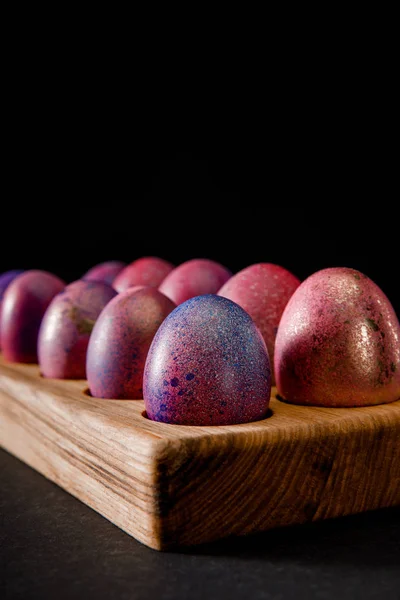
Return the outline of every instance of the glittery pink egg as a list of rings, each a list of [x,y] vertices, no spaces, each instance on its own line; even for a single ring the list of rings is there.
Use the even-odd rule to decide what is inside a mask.
[[[230,271],[220,264],[214,261],[206,259],[194,259],[181,264],[177,267],[167,276],[159,287],[160,291],[176,303],[177,305],[193,297],[206,294],[215,294],[232,275]]]
[[[53,299],[46,312],[41,324],[38,340],[38,351],[39,363],[42,375],[49,378],[74,379],[84,379],[86,375],[86,353],[91,332],[100,313],[110,300],[117,295],[116,291],[108,284],[96,281],[85,281],[81,280],[72,283]]]
[[[278,330],[275,349],[275,369],[278,391],[282,398],[294,403],[327,406],[361,406],[392,402],[400,398],[400,328],[398,319],[388,299],[379,287],[364,274],[349,268],[329,268],[313,274],[300,285],[285,308]]]
[[[63,290],[66,284],[60,279],[54,275],[45,271],[31,270],[20,275],[10,283],[4,294],[1,313],[1,347],[6,360],[13,362],[33,363],[37,362],[37,342],[40,325],[47,308],[56,294]]]
[[[261,334],[249,315],[237,304],[225,298],[215,295],[205,295],[192,298],[177,307],[165,320],[159,329],[151,345],[145,367],[143,391],[147,416],[153,420],[184,425],[222,425],[244,423],[262,419],[267,415],[271,388],[270,363],[265,343]]]
[[[301,283],[299,279],[283,267],[268,263],[259,263],[247,267],[230,278],[219,291],[218,295],[225,297],[235,302],[248,312],[261,332],[266,343],[272,365],[273,365],[275,341],[280,319],[287,303],[294,292]],[[271,382],[275,384],[274,375]]]
[[[142,387],[144,366],[150,345],[160,325],[170,312],[175,308],[175,304],[153,287],[144,287],[140,289],[129,289],[121,293],[108,304],[101,314],[95,325],[90,340],[87,355],[87,375],[90,391],[92,395],[99,398],[122,399],[141,399],[143,394]]]
[[[91,268],[86,274],[82,276],[82,279],[88,281],[98,281],[106,283],[110,285],[112,284],[119,273],[126,267],[126,263],[119,261],[106,261],[108,262],[101,263]]]
[[[122,292],[133,286],[140,285],[158,288],[161,283],[168,274],[174,269],[174,265],[160,258],[154,257],[144,257],[136,260],[121,271],[114,281],[113,286],[118,292]]]

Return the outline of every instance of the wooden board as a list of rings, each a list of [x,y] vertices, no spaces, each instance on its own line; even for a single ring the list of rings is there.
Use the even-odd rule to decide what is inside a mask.
[[[75,496],[140,541],[156,550],[206,542],[231,535],[247,534],[285,525],[296,524],[400,504],[400,402],[367,408],[333,409],[293,406],[273,398],[271,403],[272,415],[264,421],[236,426],[200,427],[169,425],[150,421],[144,415],[144,403],[140,401],[97,400],[86,394],[86,381],[46,380],[40,377],[38,365],[7,365],[0,356],[0,442],[3,447]]]

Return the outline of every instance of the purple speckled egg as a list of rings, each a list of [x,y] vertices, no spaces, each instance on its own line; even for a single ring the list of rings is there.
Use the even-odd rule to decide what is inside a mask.
[[[40,325],[47,308],[54,296],[64,289],[66,284],[61,279],[45,271],[31,270],[21,274],[13,280],[7,288],[4,295],[1,313],[1,346],[5,359],[11,362],[37,363],[37,341]]]
[[[82,279],[88,281],[98,281],[106,283],[111,285],[120,272],[126,267],[126,263],[119,261],[108,261],[94,266],[82,276]]]
[[[269,263],[258,263],[250,266],[242,270],[230,278],[217,293],[235,302],[250,314],[263,336],[267,346],[271,363],[273,367],[275,340],[281,316],[288,301],[301,282],[296,276],[281,266]],[[275,384],[274,374],[272,372],[272,383]]]
[[[91,395],[99,398],[120,399],[141,399],[143,395],[142,387],[144,366],[149,348],[158,328],[170,312],[175,308],[175,304],[154,288],[146,286],[141,289],[130,288],[113,299],[104,310],[97,321],[90,339],[87,355],[87,376]]]
[[[164,280],[158,289],[178,305],[193,297],[208,294],[215,294],[233,274],[222,265],[214,261],[206,259],[194,259],[181,264],[175,268]]]
[[[3,297],[6,290],[10,283],[19,275],[24,272],[22,270],[10,270],[0,275],[0,328],[1,326],[1,310]],[[0,351],[1,349],[1,328],[0,330]]]
[[[42,376],[49,378],[72,379],[84,379],[86,375],[86,354],[91,332],[99,315],[108,302],[118,294],[110,285],[101,282],[79,280],[70,284],[59,294],[52,301],[45,314],[40,328],[38,340],[38,355]]]
[[[268,353],[263,337],[249,315],[237,304],[225,298],[215,295],[204,295],[193,298],[178,306],[165,320],[159,329],[151,345],[146,363],[144,377],[144,400],[148,417],[153,420],[182,425],[223,425],[245,423],[262,419],[267,415],[271,389],[271,371]]]
[[[358,271],[348,268],[328,268],[315,273],[303,282],[290,299],[281,318],[275,345],[275,371],[278,391],[281,397],[296,404],[346,407],[372,405],[391,402],[400,398],[400,328],[398,319],[387,297],[375,283]]]
[[[161,283],[168,274],[174,269],[174,265],[163,259],[156,257],[144,257],[136,260],[122,270],[113,282],[113,286],[118,292],[122,292],[131,287],[139,285],[148,286],[158,288]]]

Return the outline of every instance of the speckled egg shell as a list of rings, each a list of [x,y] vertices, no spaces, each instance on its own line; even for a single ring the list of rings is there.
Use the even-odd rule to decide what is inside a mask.
[[[172,300],[178,305],[195,296],[209,294],[215,294],[232,275],[230,271],[220,264],[214,261],[206,259],[194,259],[181,264],[167,276],[159,287],[160,291]]]
[[[275,341],[280,319],[287,303],[294,292],[301,283],[299,279],[283,267],[268,263],[259,263],[247,267],[230,278],[219,291],[218,294],[235,302],[248,312],[258,327],[266,343],[271,362],[273,366]],[[275,384],[274,374],[272,372],[272,383]]]
[[[113,286],[118,292],[122,292],[133,286],[140,285],[148,286],[158,288],[161,283],[168,274],[174,269],[174,265],[160,258],[154,257],[143,257],[135,261],[123,269],[114,282]]]
[[[275,370],[279,394],[287,401],[300,404],[343,407],[371,405],[396,401],[400,396],[400,329],[397,317],[388,299],[378,286],[365,275],[351,268],[330,268],[318,272],[306,279],[296,291],[285,308],[278,330],[275,349]]]
[[[167,318],[158,331],[151,346],[145,367],[144,380],[144,399],[148,417],[153,420],[184,425],[222,425],[244,423],[264,418],[268,411],[271,387],[270,363],[266,346],[261,334],[251,318],[240,306],[230,300],[214,295],[203,295],[189,300],[179,306]]]
[[[24,272],[21,270],[12,270],[4,273],[0,276],[0,329],[1,327],[1,312],[2,302],[5,291],[11,282],[19,275]],[[1,328],[0,330],[0,351],[1,349]]]
[[[37,341],[40,325],[46,310],[54,296],[64,289],[65,283],[53,274],[43,271],[31,270],[21,274],[13,280],[7,288],[4,295],[1,313],[1,345],[3,354],[6,360],[12,362],[37,363]]]
[[[111,285],[120,272],[126,267],[126,263],[119,261],[108,261],[94,266],[82,276],[82,279],[88,281],[97,281],[106,283]]]
[[[87,358],[87,376],[91,395],[99,398],[122,399],[141,399],[143,395],[142,387],[144,366],[150,345],[159,327],[167,315],[175,308],[175,304],[153,287],[144,287],[140,289],[129,289],[121,293],[109,303],[100,316],[93,330],[88,349]]]
[[[108,302],[118,294],[110,285],[102,282],[80,280],[72,283],[53,299],[44,316],[40,329],[38,340],[38,353],[40,369],[43,376],[49,378],[72,379],[86,379],[86,353],[91,332],[99,315]]]

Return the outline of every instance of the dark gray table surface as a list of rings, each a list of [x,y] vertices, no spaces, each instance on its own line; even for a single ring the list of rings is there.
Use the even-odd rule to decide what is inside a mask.
[[[274,600],[306,598],[352,600],[365,599],[400,600],[400,509],[388,509],[330,521],[272,531],[251,537],[227,540],[181,552],[161,553],[145,547],[80,502],[4,451],[0,451],[0,526],[1,571],[0,598],[4,599],[58,598],[175,600],[252,599]]]

